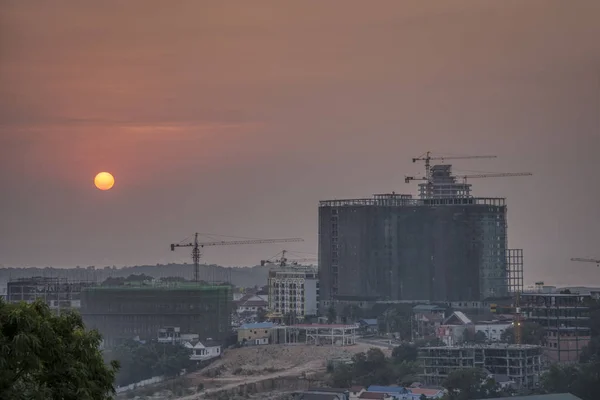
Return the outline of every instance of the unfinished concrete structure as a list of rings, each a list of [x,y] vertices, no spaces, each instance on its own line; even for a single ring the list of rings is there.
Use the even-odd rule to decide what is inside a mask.
[[[193,282],[174,282],[168,283],[161,282],[119,286],[98,286],[86,288],[82,293],[82,302],[81,313],[87,327],[98,329],[103,336],[105,346],[110,347],[117,345],[124,340],[138,337],[143,340],[155,339],[160,329],[167,327],[179,327],[182,332],[198,334],[201,341],[210,338],[221,341],[230,333],[232,294],[231,287],[227,285],[211,286]]]
[[[81,305],[81,293],[84,288],[92,285],[92,282],[72,282],[64,278],[52,277],[33,277],[29,278],[21,278],[9,281],[7,284],[7,290],[6,301],[13,303],[17,303],[23,301],[29,303],[39,299],[46,303],[52,310],[58,313],[69,310],[78,310]]]
[[[457,183],[449,168],[435,168],[432,175],[432,182],[421,189],[422,197],[416,199],[409,195],[391,194],[376,195],[372,198],[321,201],[319,208],[319,270],[321,309],[325,310],[334,302],[362,302],[404,300],[445,302],[460,301],[475,301],[506,296],[522,287],[522,253],[507,249],[507,210],[504,198],[470,198],[470,185]]]
[[[539,382],[541,367],[541,347],[532,345],[487,344],[489,345],[475,345],[440,347],[425,347],[419,349],[418,360],[423,369],[421,376],[424,383],[434,385],[442,385],[444,381],[451,372],[461,369],[472,368],[481,368],[494,375],[507,376],[510,380],[514,381],[519,388],[534,388]]]
[[[318,300],[319,292],[318,271],[316,267],[304,266],[291,266],[287,267],[272,268],[269,272],[268,279],[269,301],[269,311],[283,316],[289,313],[293,313],[300,319],[312,315],[314,316],[318,314]]]
[[[591,335],[589,324],[589,305],[591,301],[591,295],[550,293],[522,293],[519,298],[523,317],[527,320],[540,324],[545,331],[544,355],[549,362],[571,363],[578,362],[581,351],[590,341]]]
[[[304,343],[304,344],[338,346],[348,346],[356,344],[358,325],[330,324],[296,324],[298,325],[280,326],[274,326],[272,330],[271,342],[281,344]]]

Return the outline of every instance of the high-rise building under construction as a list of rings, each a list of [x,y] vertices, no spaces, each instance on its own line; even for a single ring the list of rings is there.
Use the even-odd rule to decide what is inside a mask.
[[[486,299],[505,297],[522,286],[522,251],[507,249],[507,210],[504,198],[480,198],[471,196],[471,185],[457,180],[452,174],[450,165],[436,165],[431,168],[429,180],[420,185],[420,198],[392,193],[379,195],[369,198],[321,201],[319,208],[319,270],[321,309],[325,309],[333,302],[369,302],[376,301],[419,300],[443,302],[464,301],[481,301]]]

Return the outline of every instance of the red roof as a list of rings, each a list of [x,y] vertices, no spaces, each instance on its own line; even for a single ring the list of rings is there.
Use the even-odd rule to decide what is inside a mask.
[[[423,394],[428,397],[432,397],[439,393],[442,390],[438,389],[416,388],[411,388],[410,391],[414,394]]]
[[[349,390],[350,392],[355,393],[359,392],[365,389],[364,387],[360,386],[352,386]]]

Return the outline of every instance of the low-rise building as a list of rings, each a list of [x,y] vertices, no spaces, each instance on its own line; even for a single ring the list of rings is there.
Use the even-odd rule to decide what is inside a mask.
[[[261,345],[268,344],[271,336],[272,330],[274,328],[274,324],[270,322],[263,322],[261,323],[251,323],[242,325],[238,330],[238,343],[245,345]]]
[[[496,321],[481,321],[481,322],[474,324],[474,331],[476,335],[478,331],[479,332],[485,333],[487,341],[494,342],[499,342],[502,340],[502,336],[506,330],[512,327],[512,322]]]
[[[241,297],[236,303],[236,312],[239,314],[246,314],[244,313],[252,314],[256,314],[261,309],[266,311],[268,307],[268,301],[263,297],[255,294],[252,294]]]
[[[415,335],[419,338],[426,338],[435,337],[439,327],[443,322],[445,318],[445,308],[437,305],[423,304],[413,306],[413,314]]]
[[[539,382],[541,367],[541,347],[533,345],[513,345],[496,343],[494,344],[435,347],[424,347],[419,349],[418,361],[423,368],[422,378],[424,383],[430,385],[441,386],[451,372],[461,369],[472,368],[480,368],[491,374],[505,375],[509,380],[514,381],[518,388],[534,388]]]
[[[195,361],[205,361],[216,358],[221,356],[221,346],[218,342],[208,339],[202,342],[195,340],[185,341],[183,344],[184,346],[192,351],[192,353],[190,356],[190,360]]]
[[[83,289],[93,284],[90,282],[73,282],[63,278],[51,277],[33,277],[29,278],[19,278],[8,282],[7,286],[6,301],[12,303],[24,302],[31,303],[38,299],[46,303],[50,309],[57,313],[70,310],[79,310],[81,307],[81,294]]]
[[[359,326],[360,332],[364,334],[377,334],[379,330],[378,327],[378,320],[376,319],[362,319],[358,322]]]
[[[441,325],[438,327],[436,336],[447,346],[454,346],[462,343],[467,335],[468,331],[473,329],[473,323],[462,311],[456,311],[443,321]]]
[[[567,363],[577,362],[583,348],[590,342],[591,334],[589,323],[589,305],[592,299],[590,294],[562,293],[524,293],[519,296],[522,313],[525,319],[539,324],[545,329],[545,335],[544,354],[548,361],[552,362]]]

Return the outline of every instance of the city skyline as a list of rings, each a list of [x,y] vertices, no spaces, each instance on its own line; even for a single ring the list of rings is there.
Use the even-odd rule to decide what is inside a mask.
[[[374,8],[361,1],[294,3],[261,0],[250,5],[224,1],[138,2],[7,2],[0,11],[0,238],[0,264],[6,266],[98,266],[191,262],[186,251],[171,253],[168,246],[198,232],[253,238],[304,237],[305,243],[206,249],[203,262],[227,265],[254,265],[284,249],[317,253],[318,202],[325,199],[370,197],[375,193],[417,193],[417,183],[404,184],[404,176],[420,174],[424,169],[410,160],[429,150],[440,154],[497,155],[498,159],[455,161],[456,172],[533,172],[533,176],[472,181],[475,197],[507,197],[509,247],[524,249],[525,283],[600,285],[600,272],[595,264],[570,263],[570,257],[600,257],[600,210],[597,206],[600,132],[600,3],[593,0],[570,3],[542,0],[494,2],[458,0],[439,3],[382,1]],[[94,176],[103,170],[115,175],[115,188],[102,193],[94,187]]]

